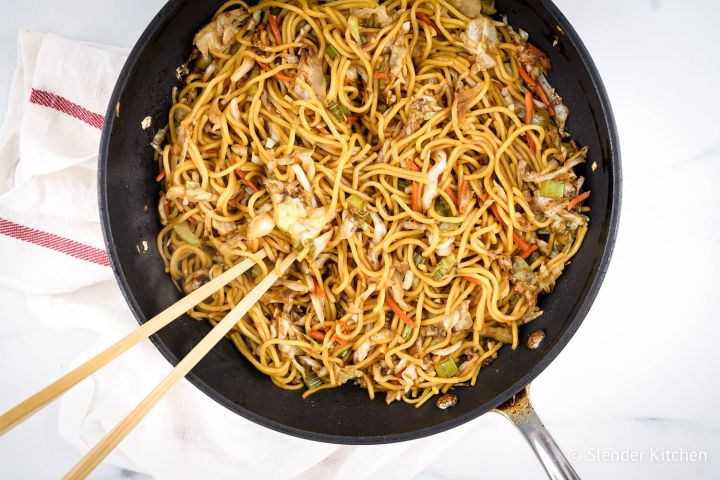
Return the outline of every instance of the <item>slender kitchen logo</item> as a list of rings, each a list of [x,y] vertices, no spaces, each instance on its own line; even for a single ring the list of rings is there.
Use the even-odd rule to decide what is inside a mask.
[[[675,463],[703,463],[708,461],[708,453],[704,450],[671,449],[659,447],[643,450],[636,450],[627,448],[619,450],[610,450],[598,448],[589,448],[585,450],[571,450],[568,455],[571,461],[593,463],[645,463],[643,462],[668,464]]]

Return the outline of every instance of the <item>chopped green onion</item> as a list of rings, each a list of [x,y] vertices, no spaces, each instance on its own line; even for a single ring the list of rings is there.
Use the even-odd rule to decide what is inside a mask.
[[[195,61],[195,68],[202,71],[206,70],[212,61],[212,58],[208,56],[209,57],[202,56],[202,57]]]
[[[405,325],[402,332],[401,336],[404,340],[408,340],[412,335],[413,331],[412,327],[408,325]]]
[[[527,263],[529,264],[533,264],[541,255],[539,252],[539,251],[536,250],[532,252],[527,259]]]
[[[438,214],[445,217],[449,217],[452,216],[452,209],[447,201],[444,197],[440,196],[435,202],[435,209]]]
[[[346,200],[349,207],[355,210],[360,213],[362,213],[366,210],[365,200],[358,196],[359,195],[351,194]]]
[[[253,278],[258,278],[263,272],[261,268],[257,265],[256,265],[251,269],[250,273]]]
[[[564,194],[564,183],[558,181],[552,180],[546,180],[541,183],[540,188],[540,195],[544,197],[551,198],[562,198]]]
[[[322,380],[316,376],[311,376],[313,377],[306,378],[305,381],[306,386],[310,389],[315,388],[323,384]]]
[[[350,29],[351,34],[356,42],[359,44],[362,44],[364,40],[360,32],[359,28],[359,24],[358,17],[352,13],[348,18],[347,24]]]
[[[407,180],[402,178],[399,178],[397,184],[399,190],[404,191],[410,186],[410,181]]]
[[[345,121],[350,112],[345,106],[336,103],[332,101],[328,101],[327,105],[329,110],[334,114],[337,119],[341,121]]]
[[[326,48],[326,53],[331,60],[333,60],[339,56],[340,54],[338,50],[332,45],[328,45]]]
[[[487,15],[492,15],[496,13],[497,11],[494,6],[495,2],[495,0],[481,0],[481,13]]]
[[[571,157],[578,153],[577,152],[577,151],[571,142],[562,142],[562,146],[564,146],[567,152],[567,157]]]
[[[531,120],[532,124],[540,126],[546,130],[550,127],[551,123],[550,117],[548,113],[545,109],[540,108],[535,110]]]
[[[414,256],[413,256],[415,264],[418,266],[423,264],[425,263],[425,259],[421,254],[415,253],[414,252]]]
[[[447,359],[435,365],[436,371],[439,377],[444,378],[450,378],[455,376],[460,372],[455,362],[452,358],[447,358]]]
[[[173,225],[173,229],[178,235],[183,240],[192,246],[197,247],[201,246],[201,241],[195,234],[190,227],[187,222],[184,222]]]
[[[433,272],[433,278],[437,281],[441,280],[444,276],[448,274],[454,265],[456,261],[454,254],[451,254],[443,258],[437,265]]]

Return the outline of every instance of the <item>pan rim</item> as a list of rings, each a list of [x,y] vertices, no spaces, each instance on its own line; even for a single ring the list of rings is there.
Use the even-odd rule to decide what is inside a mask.
[[[550,0],[540,0],[541,5],[562,29],[576,51],[591,80],[599,100],[603,115],[607,122],[610,157],[610,185],[607,229],[602,242],[603,248],[597,270],[575,316],[570,321],[553,346],[547,350],[538,363],[499,394],[462,415],[442,421],[434,425],[407,432],[383,435],[341,435],[316,432],[290,426],[263,416],[236,404],[212,388],[192,371],[186,377],[193,385],[213,400],[246,419],[273,430],[300,438],[327,443],[357,445],[392,443],[412,440],[436,434],[464,424],[494,409],[531,382],[557,357],[580,326],[594,302],[608,269],[617,235],[621,208],[622,188],[621,158],[617,128],[608,96],[600,75],[584,44],[567,19]],[[107,109],[98,158],[98,196],[100,219],[105,244],[117,283],[130,309],[138,322],[143,323],[146,319],[132,293],[119,260],[110,224],[107,197],[107,161],[117,105],[139,58],[148,43],[174,13],[187,0],[169,0],[150,22],[129,54],[113,90]],[[149,338],[157,349],[173,366],[180,361],[156,334]]]

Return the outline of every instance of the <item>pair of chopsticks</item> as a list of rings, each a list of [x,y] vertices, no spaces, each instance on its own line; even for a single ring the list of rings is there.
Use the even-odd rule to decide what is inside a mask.
[[[296,259],[298,254],[294,252],[286,257],[257,284],[175,367],[149,394],[65,475],[64,479],[77,479],[84,478],[92,472],[101,462],[144,417],[175,383],[189,372],[236,324],[260,298],[285,272]],[[257,264],[253,259],[247,258],[169,307],[105,350],[0,416],[0,436],[5,433],[81,381],[123,353],[142,340],[150,336]],[[265,252],[261,251],[254,255],[259,261],[265,258]]]

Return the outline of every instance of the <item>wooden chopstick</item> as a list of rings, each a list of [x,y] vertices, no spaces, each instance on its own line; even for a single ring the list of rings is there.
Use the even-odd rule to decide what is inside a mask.
[[[293,252],[282,261],[279,266],[268,273],[172,370],[142,401],[95,446],[62,478],[67,479],[82,479],[89,475],[92,471],[144,417],[152,408],[178,380],[186,375],[237,323],[288,268],[297,259],[297,252]]]
[[[140,341],[150,336],[205,299],[256,264],[255,260],[247,258],[222,274],[183,298],[140,326],[111,346],[83,364],[9,410],[0,417],[0,436],[81,381],[129,349]],[[260,251],[255,254],[255,258],[262,260],[266,255],[264,251]]]

